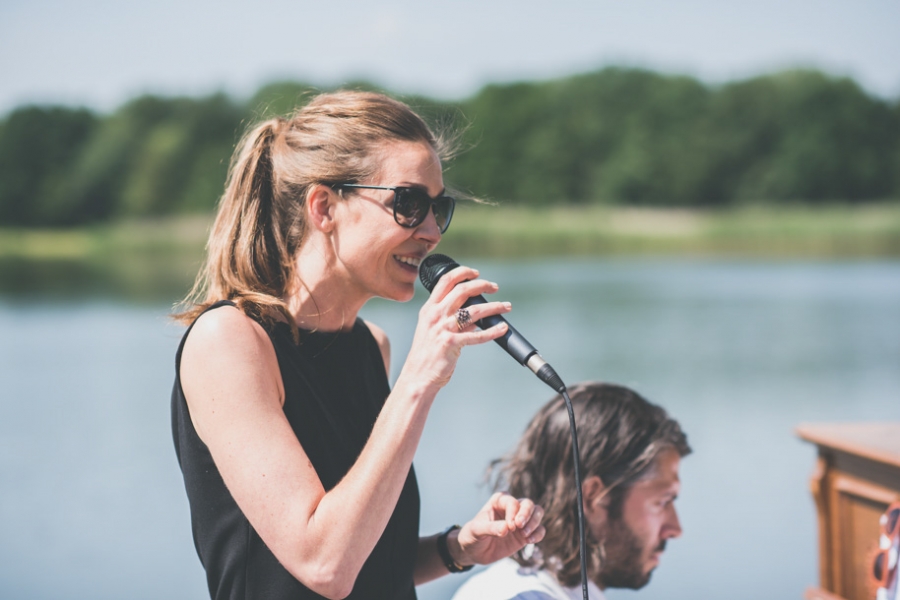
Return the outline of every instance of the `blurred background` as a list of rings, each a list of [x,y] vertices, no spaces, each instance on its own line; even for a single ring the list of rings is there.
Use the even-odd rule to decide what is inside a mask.
[[[338,88],[377,89],[405,100],[437,127],[460,132],[466,151],[446,167],[446,183],[494,204],[462,204],[439,250],[479,268],[514,305],[512,319],[570,384],[590,378],[629,385],[679,418],[696,452],[682,463],[682,538],[671,543],[650,585],[638,592],[610,591],[609,598],[799,598],[818,577],[815,508],[808,490],[816,450],[793,432],[803,422],[900,421],[900,35],[900,6],[894,0],[765,0],[737,5],[706,0],[498,2],[234,2],[78,3],[11,0],[0,4],[0,598],[206,598],[204,575],[191,540],[187,503],[169,432],[169,398],[180,329],[166,315],[192,284],[234,143],[249,124],[268,115],[285,113],[315,92]],[[497,349],[485,346],[465,353],[454,378],[435,406],[415,461],[423,498],[423,535],[468,518],[491,492],[483,483],[486,464],[510,449],[549,391]],[[396,376],[410,342],[423,292],[409,304],[372,301],[362,312],[392,336]],[[465,577],[456,576],[419,588],[424,600],[448,599]]]

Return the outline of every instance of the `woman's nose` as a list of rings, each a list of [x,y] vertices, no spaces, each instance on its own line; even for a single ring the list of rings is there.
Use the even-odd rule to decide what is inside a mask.
[[[414,235],[416,238],[428,243],[437,245],[441,238],[441,231],[437,224],[436,217],[432,206],[430,208],[424,221],[416,227]]]

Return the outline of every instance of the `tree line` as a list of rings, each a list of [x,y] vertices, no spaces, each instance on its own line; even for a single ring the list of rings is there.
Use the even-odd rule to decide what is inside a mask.
[[[401,97],[436,126],[459,132],[462,152],[446,169],[447,184],[472,194],[507,204],[545,206],[559,203],[723,207],[752,203],[866,202],[900,197],[900,103],[868,96],[853,80],[808,70],[781,72],[716,86],[685,76],[669,76],[638,69],[609,68],[596,72],[554,80],[486,86],[471,98],[452,103],[418,96]],[[155,216],[211,210],[222,191],[233,147],[247,126],[271,114],[286,114],[317,90],[307,84],[286,82],[267,85],[245,102],[220,94],[202,98],[138,97],[108,115],[65,106],[22,106],[0,120],[0,225],[59,226],[104,222],[125,217]],[[368,83],[348,87],[374,90]]]

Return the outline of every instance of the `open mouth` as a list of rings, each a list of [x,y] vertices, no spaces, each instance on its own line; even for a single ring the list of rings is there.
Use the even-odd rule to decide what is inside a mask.
[[[408,267],[417,271],[422,259],[419,257],[394,255],[393,258],[400,263]]]

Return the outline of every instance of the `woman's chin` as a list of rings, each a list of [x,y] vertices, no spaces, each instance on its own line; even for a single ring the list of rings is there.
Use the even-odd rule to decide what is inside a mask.
[[[396,286],[391,290],[380,296],[385,299],[400,302],[407,302],[414,298],[415,294],[415,285],[411,283],[408,285],[401,284]]]
[[[414,298],[415,294],[415,289],[413,288],[407,293],[405,293],[394,299],[395,301],[402,302],[408,302]]]

